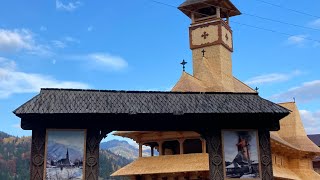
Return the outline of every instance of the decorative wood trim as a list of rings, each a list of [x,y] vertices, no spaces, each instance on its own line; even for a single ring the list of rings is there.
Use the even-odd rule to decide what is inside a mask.
[[[267,130],[260,130],[258,131],[259,139],[260,156],[260,160],[261,174],[262,180],[271,180],[275,179],[273,178],[272,159],[270,141],[270,132]]]
[[[227,23],[223,21],[225,20],[220,19],[216,19],[211,22],[205,23],[200,23],[197,25],[193,25],[189,27],[189,40],[190,48],[191,50],[204,47],[216,45],[221,45],[223,46],[230,51],[233,52],[233,37],[231,38],[232,40],[232,47],[230,47],[222,41],[222,27],[225,27],[230,33],[232,36],[232,31],[229,25],[225,24]],[[199,45],[193,45],[192,42],[192,31],[198,28],[201,28],[210,26],[211,25],[217,25],[218,27],[218,40],[213,42],[203,44]]]
[[[215,129],[217,130],[210,130],[210,132],[207,132],[201,133],[204,138],[205,138],[208,148],[207,150],[209,155],[209,179],[212,180],[224,180],[223,169],[223,160],[221,136],[221,130],[219,129]]]
[[[85,171],[85,179],[88,180],[98,180],[99,168],[99,149],[100,141],[105,137],[107,136],[105,135],[111,131],[104,131],[97,129],[88,129],[87,131],[86,148],[86,152]]]
[[[44,166],[45,162],[44,164],[45,143],[46,133],[45,129],[38,129],[32,131],[32,141],[31,152],[30,171],[30,179],[33,180],[42,180],[43,178]]]

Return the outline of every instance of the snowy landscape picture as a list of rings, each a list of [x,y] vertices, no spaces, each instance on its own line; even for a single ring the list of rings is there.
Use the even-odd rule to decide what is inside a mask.
[[[257,135],[257,131],[222,131],[223,141],[223,146],[225,166],[225,172],[227,178],[243,178],[252,179],[260,177],[259,172],[259,161]]]
[[[84,160],[85,150],[86,130],[47,130],[46,153],[46,164],[44,180],[80,180],[84,179]]]

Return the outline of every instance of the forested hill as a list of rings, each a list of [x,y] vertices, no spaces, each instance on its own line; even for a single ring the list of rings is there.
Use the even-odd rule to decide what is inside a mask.
[[[29,174],[29,167],[31,151],[31,137],[15,137],[8,134],[0,131],[0,180],[25,180],[30,179]],[[100,150],[100,163],[99,176],[103,179],[125,179],[123,178],[110,178],[110,174],[111,174],[116,170],[124,166],[132,161],[125,158],[119,155],[114,154],[114,153],[107,149],[103,150]]]
[[[3,180],[23,180],[30,179],[29,176],[29,165],[30,159],[31,141],[31,137],[20,137],[22,138],[11,136],[3,132],[0,132],[0,179]]]

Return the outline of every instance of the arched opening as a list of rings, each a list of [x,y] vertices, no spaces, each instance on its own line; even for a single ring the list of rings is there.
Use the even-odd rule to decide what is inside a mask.
[[[158,151],[159,147],[158,149],[159,146],[157,142],[147,142],[149,143],[144,143],[144,146],[147,147],[147,148],[142,151],[146,153],[143,153],[143,157],[145,157],[146,154],[150,156],[159,156],[159,149]]]
[[[202,153],[202,141],[199,139],[188,139],[184,141],[183,146],[184,150],[184,154],[198,153]]]

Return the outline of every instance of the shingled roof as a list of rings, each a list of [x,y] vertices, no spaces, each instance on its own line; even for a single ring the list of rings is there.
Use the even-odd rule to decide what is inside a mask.
[[[308,135],[308,137],[312,142],[313,140],[313,144],[314,143],[318,146],[320,147],[320,134],[311,134],[313,135]]]
[[[221,11],[224,12],[226,12],[228,11],[230,17],[233,16],[239,15],[241,14],[240,12],[233,4],[230,0],[191,0],[187,0],[181,4],[178,8],[188,16],[190,17],[191,12],[194,11],[200,7],[204,5],[211,5],[221,7]],[[223,17],[225,16],[223,12],[222,14],[222,18]]]
[[[276,104],[262,98],[255,93],[188,93],[166,92],[152,92],[130,91],[110,91],[88,90],[62,89],[42,89],[39,94],[15,110],[14,112],[17,116],[24,114],[41,114],[64,113],[125,113],[129,114],[148,113],[175,113],[179,114],[190,113],[288,113],[288,110]]]
[[[218,123],[213,127],[228,128],[266,128],[272,130],[279,130],[279,120],[289,114],[289,111],[285,108],[262,98],[256,93],[210,93],[188,92],[159,92],[137,91],[116,91],[94,90],[60,89],[41,89],[40,93],[14,111],[17,116],[21,118],[21,128],[27,130],[38,128],[89,128],[105,127],[114,130],[174,130],[188,130],[201,129],[210,127],[212,123]],[[180,126],[167,126],[175,122]],[[152,122],[159,122],[155,124]]]

